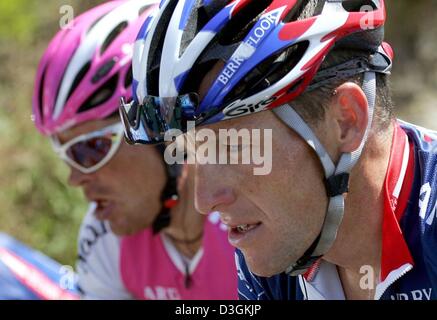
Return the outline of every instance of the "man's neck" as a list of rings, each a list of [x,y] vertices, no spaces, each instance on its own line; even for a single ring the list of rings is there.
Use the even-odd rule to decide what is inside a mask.
[[[345,213],[342,224],[339,229],[337,238],[332,248],[325,256],[325,260],[336,265],[341,279],[345,295],[349,299],[366,299],[373,298],[375,288],[379,281],[382,246],[382,223],[384,208],[384,184],[389,163],[392,142],[393,128],[391,127],[386,133],[370,136],[368,144],[361,159],[353,170],[351,176],[350,191],[345,200]]]
[[[169,238],[179,252],[189,258],[192,258],[201,247],[203,236],[203,229],[205,216],[198,213],[195,209],[192,195],[187,191],[191,188],[187,188],[180,192],[180,200],[178,206],[172,209],[171,214],[171,221],[170,226],[163,231]]]

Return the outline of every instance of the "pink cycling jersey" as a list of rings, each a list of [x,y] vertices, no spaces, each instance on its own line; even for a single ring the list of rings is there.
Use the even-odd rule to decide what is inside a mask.
[[[79,279],[79,285],[84,298],[95,299],[146,299],[150,300],[199,299],[237,299],[237,276],[234,257],[234,250],[227,241],[227,229],[220,221],[218,213],[209,214],[204,223],[204,230],[201,248],[192,259],[187,259],[181,255],[166,236],[162,234],[154,235],[151,229],[147,229],[138,234],[119,238],[112,233],[107,225],[95,219],[91,211],[85,219],[80,232],[78,269]]]

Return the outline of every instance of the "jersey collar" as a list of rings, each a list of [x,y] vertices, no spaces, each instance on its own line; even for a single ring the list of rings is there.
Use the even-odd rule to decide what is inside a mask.
[[[384,212],[382,230],[382,247],[380,283],[377,288],[376,293],[377,298],[380,298],[386,289],[395,281],[401,277],[407,272],[412,269],[414,262],[405,240],[400,226],[400,222],[406,210],[412,187],[414,178],[414,147],[407,135],[397,122],[395,124],[392,147],[388,170],[385,182],[384,199]]]
[[[414,262],[403,235],[400,225],[400,221],[406,209],[414,178],[414,148],[407,135],[396,121],[394,127],[393,140],[387,173],[384,185],[384,210],[382,226],[382,242],[381,273],[380,282],[376,289],[375,299],[379,299],[388,287],[407,272],[412,269]],[[312,282],[317,275],[323,259],[319,259],[303,276],[307,282]]]

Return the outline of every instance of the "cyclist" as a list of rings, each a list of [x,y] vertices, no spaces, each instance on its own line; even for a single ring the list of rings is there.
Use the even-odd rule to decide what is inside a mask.
[[[91,205],[81,227],[78,246],[79,256],[77,267],[80,289],[83,297],[93,299],[237,299],[237,281],[233,250],[226,238],[226,229],[221,223],[217,212],[202,219],[193,206],[193,176],[188,165],[166,165],[162,148],[152,147],[140,150],[123,142],[123,130],[118,114],[119,98],[130,100],[132,44],[144,21],[149,21],[157,8],[157,1],[145,0],[128,1],[111,1],[98,6],[77,17],[69,29],[61,30],[53,39],[40,62],[33,99],[33,110],[38,130],[50,138],[57,153],[70,167],[69,185],[81,188]],[[216,273],[224,274],[224,278],[213,277]]]
[[[214,130],[235,128],[273,129],[272,148],[272,172],[266,176],[254,175],[247,164],[230,165],[196,164],[196,208],[202,212],[220,210],[222,221],[229,226],[229,240],[236,247],[240,299],[430,299],[436,297],[437,279],[436,203],[437,199],[436,133],[395,119],[388,82],[393,56],[390,46],[383,42],[386,13],[384,0],[356,1],[305,0],[227,1],[200,2],[166,0],[147,32],[137,43],[140,49],[134,53],[135,103],[121,108],[128,138],[134,142],[161,142],[170,129],[187,130],[189,120]],[[223,151],[233,154],[251,146],[240,142]],[[180,115],[176,122],[165,117],[170,111]],[[162,126],[151,126],[150,118],[163,121]],[[169,97],[180,97],[168,105]],[[268,144],[269,140],[261,140],[260,144]]]
[[[0,300],[74,300],[78,299],[78,294],[76,288],[76,277],[73,271],[67,266],[63,266],[40,252],[26,246],[10,236],[0,232]]]

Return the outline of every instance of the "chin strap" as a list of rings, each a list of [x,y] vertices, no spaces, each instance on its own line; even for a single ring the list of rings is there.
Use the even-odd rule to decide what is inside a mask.
[[[320,233],[302,257],[284,271],[288,274],[294,276],[305,273],[311,265],[325,254],[332,246],[336,238],[338,230],[344,215],[344,207],[345,195],[348,191],[349,185],[349,177],[352,169],[358,161],[360,157],[368,137],[372,123],[376,97],[376,76],[375,72],[365,72],[364,77],[363,89],[368,101],[368,123],[364,137],[358,149],[351,153],[346,153],[342,155],[336,167],[323,146],[315,135],[312,130],[292,107],[288,105],[281,106],[273,110],[277,116],[305,140],[317,154],[323,167],[325,176],[325,185],[329,202],[323,225]]]
[[[152,228],[154,234],[158,233],[170,225],[171,219],[171,209],[176,206],[179,202],[179,196],[177,188],[177,180],[179,176],[180,172],[180,167],[177,163],[170,165],[163,160],[164,165],[166,170],[167,181],[161,195],[161,200],[162,206],[160,212],[153,223]],[[158,150],[162,155],[162,159],[164,159],[165,148],[165,144],[160,144],[156,146]]]

